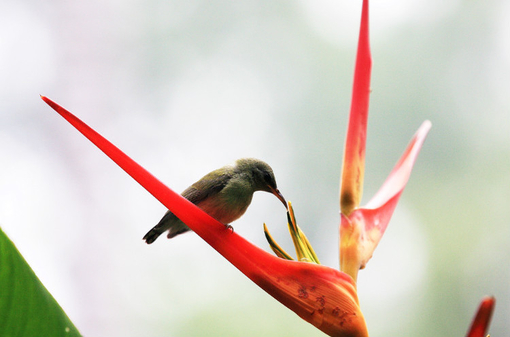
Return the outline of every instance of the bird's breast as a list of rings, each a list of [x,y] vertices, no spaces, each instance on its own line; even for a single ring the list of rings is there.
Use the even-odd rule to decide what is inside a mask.
[[[252,194],[240,193],[232,193],[236,191],[227,191],[227,193],[220,193],[201,202],[197,206],[204,210],[204,211],[223,224],[228,224],[236,220],[243,215],[251,202]]]

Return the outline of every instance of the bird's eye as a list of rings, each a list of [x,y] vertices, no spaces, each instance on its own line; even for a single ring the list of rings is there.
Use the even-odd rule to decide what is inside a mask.
[[[274,183],[274,179],[269,172],[264,171],[263,174],[264,181],[268,184],[268,185],[273,187]]]

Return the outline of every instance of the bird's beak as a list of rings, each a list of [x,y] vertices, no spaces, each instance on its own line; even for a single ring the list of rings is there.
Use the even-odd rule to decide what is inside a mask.
[[[288,208],[288,207],[287,203],[285,199],[281,193],[277,188],[271,188],[271,192],[283,203],[286,208],[287,210]]]

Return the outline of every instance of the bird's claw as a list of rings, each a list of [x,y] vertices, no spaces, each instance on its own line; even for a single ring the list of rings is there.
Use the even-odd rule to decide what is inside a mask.
[[[226,229],[230,229],[232,232],[233,234],[234,230],[233,226],[229,225],[231,224],[227,224],[225,225]]]

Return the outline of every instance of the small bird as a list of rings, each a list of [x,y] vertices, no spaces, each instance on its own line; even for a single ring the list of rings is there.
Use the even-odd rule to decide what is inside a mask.
[[[251,202],[255,191],[264,191],[274,194],[287,208],[287,203],[277,187],[273,171],[269,165],[263,161],[251,158],[243,158],[237,160],[234,165],[229,165],[213,171],[209,173],[186,189],[181,195],[196,205],[228,228],[233,229],[229,224],[243,215]],[[163,233],[169,229],[167,237],[170,239],[191,229],[175,216],[171,211],[167,211],[159,223],[148,232],[143,238],[147,244],[151,244]]]

